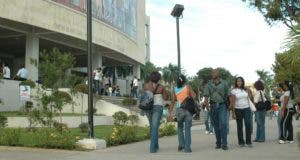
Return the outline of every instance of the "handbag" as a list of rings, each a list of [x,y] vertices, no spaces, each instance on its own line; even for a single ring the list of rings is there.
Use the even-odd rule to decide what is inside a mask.
[[[141,110],[152,110],[153,108],[154,101],[153,97],[154,99],[154,94],[155,94],[159,86],[159,85],[158,83],[154,91],[154,92],[149,91],[145,91],[141,94],[140,98],[140,102],[138,106]]]
[[[190,112],[192,116],[193,115],[197,113],[197,105],[193,98],[190,96],[188,96],[181,104],[180,108],[184,109]]]
[[[200,111],[199,110],[199,109],[196,103],[192,97],[191,96],[187,96],[182,103],[181,102],[180,108],[184,109],[190,112],[192,116],[193,115],[195,114]],[[190,95],[190,91],[188,87],[188,92]]]
[[[267,98],[265,95],[266,99],[266,101],[264,101],[261,91],[260,90],[261,101],[257,103],[256,104],[255,106],[258,111],[261,111],[266,110],[267,111],[271,109],[272,108],[271,103]]]
[[[254,104],[250,99],[248,96],[248,101],[250,108],[251,111],[254,112],[256,111],[256,108]]]

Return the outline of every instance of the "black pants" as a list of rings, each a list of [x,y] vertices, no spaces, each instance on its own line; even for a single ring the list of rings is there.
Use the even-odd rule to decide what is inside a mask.
[[[246,108],[244,109],[235,109],[236,118],[237,126],[238,139],[239,145],[244,145],[245,143],[243,132],[243,121],[245,125],[246,139],[246,144],[252,144],[251,136],[252,132],[252,116],[250,108]]]
[[[286,109],[284,113],[284,115],[282,119],[281,120],[280,126],[281,132],[280,140],[281,140],[293,141],[293,124],[292,126],[293,113],[291,113],[289,109]]]

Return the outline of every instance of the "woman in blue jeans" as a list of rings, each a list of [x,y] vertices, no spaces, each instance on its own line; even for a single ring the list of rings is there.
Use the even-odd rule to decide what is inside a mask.
[[[256,122],[257,122],[256,139],[253,141],[256,142],[265,142],[265,113],[266,113],[265,109],[261,110],[257,110],[255,113]],[[262,101],[266,101],[266,99],[264,89],[264,85],[262,81],[259,80],[254,83],[254,86],[257,91],[254,95],[254,103],[257,104],[257,103]]]
[[[192,152],[191,147],[191,134],[192,118],[193,118],[190,112],[184,109],[180,108],[180,104],[186,99],[184,98],[191,97],[195,99],[196,95],[189,85],[185,85],[186,80],[185,76],[181,75],[177,80],[177,86],[174,90],[175,92],[170,110],[171,114],[175,106],[176,108],[176,114],[178,130],[178,140],[179,142],[178,151],[182,151],[183,150],[187,153]],[[176,107],[175,104],[175,102],[176,103]]]
[[[149,80],[144,86],[144,90],[149,90],[153,92],[154,94],[153,98],[154,100],[153,108],[154,109],[145,111],[145,113],[149,121],[150,129],[150,151],[151,153],[155,153],[159,150],[159,146],[158,141],[160,121],[162,116],[164,103],[164,100],[167,100],[168,96],[163,86],[158,83],[160,81],[161,77],[160,73],[158,72],[152,72],[150,75]]]

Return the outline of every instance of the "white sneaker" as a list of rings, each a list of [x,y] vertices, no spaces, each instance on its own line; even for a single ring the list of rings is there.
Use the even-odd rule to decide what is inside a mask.
[[[212,135],[215,133],[211,132],[208,134]]]
[[[205,131],[205,134],[209,134],[209,132],[207,131]]]
[[[291,140],[293,141],[286,141],[291,144],[295,143],[295,141]]]
[[[286,141],[280,140],[279,139],[279,144],[284,144],[285,142]]]

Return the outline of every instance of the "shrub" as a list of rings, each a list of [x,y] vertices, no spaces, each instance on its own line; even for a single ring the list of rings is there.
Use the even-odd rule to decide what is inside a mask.
[[[161,125],[159,129],[159,135],[160,137],[167,136],[176,135],[177,133],[177,131],[175,125],[168,123],[167,124]]]
[[[130,115],[129,114],[128,119],[131,125],[133,125],[137,123],[139,119],[140,118],[136,115]]]
[[[34,81],[30,80],[27,80],[20,82],[19,85],[26,85],[32,87],[30,88],[35,88],[36,85]]]
[[[68,131],[69,129],[67,125],[67,124],[64,123],[54,122],[53,125],[56,130],[61,133]]]
[[[1,129],[0,134],[0,145],[13,146],[15,146],[19,144],[20,136],[20,129],[15,129],[7,128],[3,128],[5,129]]]
[[[44,128],[42,128],[30,133],[30,141],[32,142],[31,147],[49,148],[60,149],[74,149],[75,147],[75,139],[68,128],[63,129],[62,132],[61,132],[56,129]]]
[[[83,94],[88,94],[88,86],[85,84],[77,84],[76,86],[75,84],[74,90],[78,92],[85,93]]]
[[[96,114],[97,112],[97,108],[94,107],[93,110],[93,114]],[[88,109],[84,112],[88,113]]]
[[[7,126],[7,117],[0,115],[0,128],[3,128]]]
[[[131,97],[129,97],[125,98],[122,102],[123,105],[125,106],[129,106],[136,105],[137,104],[137,100]]]
[[[87,123],[81,123],[79,126],[80,129],[82,133],[87,133],[88,132],[89,124]]]
[[[112,116],[114,119],[114,125],[126,125],[126,124],[128,120],[128,116],[125,112],[121,111],[114,113],[114,115]]]
[[[114,127],[112,132],[107,138],[106,136],[106,141],[108,146],[114,146],[118,145],[125,144],[138,141],[137,134],[137,127],[135,126],[116,126],[118,127]]]

